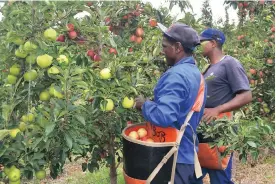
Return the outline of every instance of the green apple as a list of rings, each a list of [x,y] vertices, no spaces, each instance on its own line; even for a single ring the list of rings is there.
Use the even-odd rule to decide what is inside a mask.
[[[114,102],[110,99],[106,99],[107,103],[105,107],[101,104],[100,108],[101,106],[101,110],[106,111],[112,111],[114,108]]]
[[[46,176],[46,171],[44,170],[39,170],[41,171],[37,171],[35,174],[36,178],[40,180],[44,179]]]
[[[37,70],[31,70],[27,72],[24,74],[24,79],[27,81],[32,81],[36,79],[38,75],[36,71]]]
[[[14,75],[15,76],[19,75],[19,74],[21,70],[20,65],[16,64],[14,64],[10,69],[10,74]]]
[[[57,60],[59,63],[63,63],[64,62],[66,64],[68,64],[68,58],[64,55],[59,55],[59,58],[58,56]]]
[[[45,29],[44,36],[45,38],[52,41],[55,41],[57,36],[57,33],[54,29],[50,28],[46,30]]]
[[[270,109],[266,107],[265,106],[264,111],[265,113],[269,113],[270,111]]]
[[[101,70],[100,73],[100,77],[103,79],[110,79],[111,77],[111,72],[109,68],[105,68]]]
[[[19,180],[20,180],[21,174],[20,170],[15,167],[16,168],[11,169],[8,175],[9,181],[15,182]]]
[[[9,133],[12,138],[15,138],[18,132],[19,134],[20,130],[21,129],[16,128],[15,129],[11,129]]]
[[[17,80],[17,77],[13,75],[8,75],[7,78],[7,82],[10,84],[15,84]]]
[[[26,57],[26,63],[31,64],[37,63],[36,62],[36,57],[37,59],[36,55],[33,54]]]
[[[28,53],[25,52],[19,49],[18,48],[15,52],[15,55],[20,58],[26,58],[28,54]]]
[[[49,67],[52,63],[53,61],[53,57],[47,54],[43,54],[45,55],[41,55],[37,57],[37,63],[41,68],[45,68]]]
[[[23,49],[28,52],[32,51],[37,49],[37,45],[36,45],[29,41],[27,41],[24,45]]]
[[[60,99],[63,98],[63,94],[56,90],[54,86],[51,86],[49,89],[50,96],[51,95],[55,97],[60,98]]]
[[[143,62],[147,63],[148,61],[149,63],[149,58],[147,57],[143,57]]]
[[[24,132],[26,129],[26,123],[24,122],[20,122],[18,127],[21,132]]]
[[[28,122],[28,116],[27,115],[23,115],[21,118],[21,121],[26,122]]]
[[[50,95],[48,91],[44,91],[40,93],[39,98],[41,101],[48,101],[50,99]]]
[[[22,45],[24,42],[25,41],[19,38],[15,38],[15,39],[11,41],[17,45]]]
[[[132,108],[134,104],[134,100],[131,96],[131,98],[126,97],[123,99],[122,106],[125,108]]]
[[[54,66],[53,66],[47,70],[48,74],[59,74],[60,73],[58,68]]]
[[[19,180],[17,181],[9,181],[9,184],[21,184],[21,181]]]
[[[11,170],[17,167],[14,166],[14,165],[10,167],[5,166],[4,168],[4,172],[7,176]]]
[[[28,115],[27,113],[28,122],[33,122],[35,118],[34,114],[30,113]]]

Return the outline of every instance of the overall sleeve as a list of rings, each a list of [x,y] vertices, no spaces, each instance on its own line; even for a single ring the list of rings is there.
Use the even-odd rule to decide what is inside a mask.
[[[146,101],[143,106],[142,111],[143,117],[148,121],[157,126],[164,127],[168,127],[177,121],[180,110],[181,103],[185,102],[188,96],[189,92],[189,87],[186,79],[177,74],[168,74],[162,76],[165,77],[160,84],[157,85],[155,97],[155,101]]]

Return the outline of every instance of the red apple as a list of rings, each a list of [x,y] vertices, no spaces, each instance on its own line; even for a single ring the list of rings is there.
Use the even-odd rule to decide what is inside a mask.
[[[259,75],[262,79],[263,75],[263,72],[261,71],[260,70]]]
[[[243,8],[243,3],[239,3],[238,6],[239,8]]]
[[[218,151],[221,153],[225,152],[226,148],[226,146],[220,146],[219,148],[218,146]]]
[[[137,132],[139,136],[139,138],[142,138],[146,136],[147,134],[147,130],[144,128],[140,128],[140,130],[139,128]]]
[[[136,37],[136,38],[135,42],[139,44],[141,43],[143,39],[141,38],[143,37]]]
[[[136,40],[136,36],[135,35],[131,35],[130,37],[130,41],[133,42],[137,41]]]
[[[149,20],[150,27],[151,26],[152,27],[156,27],[157,26],[157,22],[156,19],[152,18]]]
[[[133,48],[129,48],[129,50],[127,51],[132,52],[133,50]]]
[[[110,17],[106,17],[108,18],[105,18],[105,22],[107,26],[109,24],[111,20]]]
[[[139,135],[138,134],[136,131],[131,131],[128,136],[133,139],[139,140],[137,139],[139,139]]]
[[[256,73],[256,70],[254,69],[250,69],[249,72],[253,75],[257,74]]]
[[[96,54],[95,54],[93,59],[95,60],[93,61],[101,61],[101,59],[100,55]]]
[[[114,54],[117,55],[117,52],[115,48],[110,48],[109,51],[110,54]]]
[[[263,5],[265,2],[265,0],[259,0],[259,3]]]
[[[67,29],[69,32],[74,31],[74,25],[72,23],[68,23],[70,24],[67,24]]]
[[[134,11],[133,13],[136,17],[140,16],[141,12],[139,11]]]
[[[141,28],[137,28],[136,31],[136,36],[141,37],[144,35],[144,30]]]
[[[267,64],[273,64],[273,60],[271,59],[267,59]]]
[[[132,125],[132,121],[127,121],[127,126]]]
[[[243,5],[244,8],[248,7],[248,2],[244,2]]]
[[[141,141],[145,141],[149,138],[146,136],[142,138],[140,138]]]
[[[91,49],[87,51],[87,56],[88,56],[92,59],[94,59],[95,52]]]
[[[258,102],[262,102],[263,101],[262,98],[258,98],[258,100],[257,98]]]
[[[65,42],[65,36],[63,35],[59,35],[57,39],[56,40],[56,41],[61,42]]]
[[[154,140],[150,138],[149,138],[145,141],[148,142],[154,142]]]
[[[86,2],[87,6],[91,7],[93,4],[92,2],[87,2],[87,4]]]
[[[75,39],[77,37],[77,33],[74,31],[70,31],[69,34],[68,34],[70,39]]]

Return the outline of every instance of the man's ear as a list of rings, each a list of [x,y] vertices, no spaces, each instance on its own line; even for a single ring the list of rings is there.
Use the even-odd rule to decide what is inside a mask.
[[[179,53],[180,52],[184,50],[180,42],[176,42],[175,45],[176,45],[176,49]]]
[[[214,48],[217,47],[217,42],[215,40],[211,40],[212,44],[213,49]]]

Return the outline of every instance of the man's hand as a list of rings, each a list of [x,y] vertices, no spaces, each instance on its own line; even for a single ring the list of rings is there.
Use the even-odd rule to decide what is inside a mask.
[[[141,95],[140,95],[136,98],[135,99],[135,106],[134,104],[135,108],[136,108],[140,110],[141,110],[141,109],[143,105],[147,99],[146,99]]]
[[[208,124],[209,123],[217,118],[217,117],[220,113],[219,109],[217,108],[205,108],[204,110],[204,114],[202,119],[203,119],[204,122]]]

